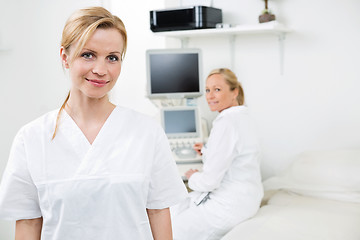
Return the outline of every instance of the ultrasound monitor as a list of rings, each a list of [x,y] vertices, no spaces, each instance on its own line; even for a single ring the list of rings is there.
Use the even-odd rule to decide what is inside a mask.
[[[163,108],[161,111],[161,117],[162,125],[168,138],[200,138],[200,123],[198,113],[198,109],[195,107],[190,107],[184,106],[186,107],[181,107]]]
[[[146,51],[147,86],[147,94],[149,98],[192,98],[201,96],[203,87],[202,84],[202,57],[200,49],[180,48],[182,49],[151,49]]]

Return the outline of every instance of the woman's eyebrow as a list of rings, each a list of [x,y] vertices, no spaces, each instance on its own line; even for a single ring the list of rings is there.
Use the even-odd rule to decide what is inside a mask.
[[[96,51],[91,49],[85,48],[82,49],[85,51],[89,51],[94,53],[98,53]],[[113,52],[109,52],[109,54],[117,54],[121,55],[121,52],[119,51],[111,51]]]
[[[95,51],[87,48],[83,48],[83,51],[89,51],[94,53],[98,53]]]
[[[120,54],[121,56],[121,52],[117,51],[113,51],[115,52],[111,52],[108,54]]]

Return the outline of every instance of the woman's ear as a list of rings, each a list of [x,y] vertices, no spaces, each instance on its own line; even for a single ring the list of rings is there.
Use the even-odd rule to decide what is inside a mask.
[[[68,69],[69,67],[69,57],[66,52],[63,46],[60,49],[60,55],[64,68]]]
[[[232,91],[234,92],[235,100],[236,100],[239,94],[239,88],[236,88]]]

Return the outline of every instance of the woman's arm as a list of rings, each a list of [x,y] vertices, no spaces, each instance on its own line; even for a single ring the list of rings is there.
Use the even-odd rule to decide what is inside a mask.
[[[201,172],[192,171],[187,173],[189,188],[195,191],[204,192],[210,192],[219,187],[224,176],[230,167],[233,160],[236,146],[239,138],[238,134],[239,132],[234,125],[231,119],[223,118],[217,120],[213,125],[210,136],[207,143],[206,152],[204,152],[204,164]]]
[[[169,208],[164,208],[166,209],[147,209],[147,212],[151,228],[152,233],[154,240],[172,240],[172,229],[170,216],[170,212]]]
[[[15,238],[15,240],[40,240],[41,238],[41,232],[43,219],[41,218],[37,218],[35,219],[30,219],[20,220],[16,221]]]

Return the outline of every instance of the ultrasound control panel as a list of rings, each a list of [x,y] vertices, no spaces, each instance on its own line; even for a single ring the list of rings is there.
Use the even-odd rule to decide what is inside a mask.
[[[204,128],[203,124],[200,118],[196,107],[183,106],[181,107],[177,107],[163,108],[161,111],[161,115],[162,125],[168,138],[173,155],[179,169],[180,174],[185,181],[185,172],[191,168],[200,170],[202,166],[202,156],[193,149],[194,143],[202,143],[204,140],[204,136],[207,137],[207,128]]]
[[[193,148],[194,144],[198,142],[201,142],[201,139],[197,138],[186,138],[188,139],[182,138],[184,139],[170,139],[170,146],[172,151],[174,155],[174,157],[177,163],[201,163],[201,155],[196,152]]]

